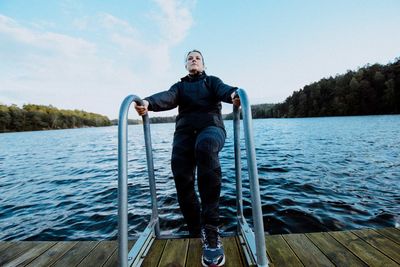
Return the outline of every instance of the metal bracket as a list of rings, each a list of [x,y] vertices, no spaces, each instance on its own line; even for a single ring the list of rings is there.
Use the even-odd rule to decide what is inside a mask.
[[[146,228],[141,234],[139,238],[134,245],[130,251],[128,255],[128,266],[140,266],[148,252],[150,248],[156,237],[155,229],[156,221],[154,220],[149,223],[149,224]]]

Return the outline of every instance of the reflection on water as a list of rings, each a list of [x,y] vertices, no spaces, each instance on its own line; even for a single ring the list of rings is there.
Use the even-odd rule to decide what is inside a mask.
[[[282,233],[353,229],[367,227],[399,226],[400,220],[400,177],[400,115],[390,116],[377,116],[254,120],[254,132],[260,182],[265,230],[271,233]],[[117,238],[117,127],[107,127],[51,131],[0,134],[0,240],[39,240],[106,239]],[[161,229],[171,234],[186,230],[177,203],[169,162],[174,124],[169,124],[152,125],[153,151],[157,184]],[[150,205],[142,126],[129,126],[129,231],[132,236],[144,229],[150,216]],[[222,229],[229,232],[235,231],[236,200],[235,195],[232,121],[225,121],[228,137],[224,148],[220,155],[223,172],[223,188],[221,200],[221,217]],[[243,147],[242,154],[245,216],[251,221],[251,207],[246,170],[246,155]]]

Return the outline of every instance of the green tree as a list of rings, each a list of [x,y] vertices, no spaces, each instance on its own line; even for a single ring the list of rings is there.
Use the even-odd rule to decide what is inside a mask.
[[[10,128],[11,119],[11,115],[9,114],[9,110],[7,106],[3,105],[0,105],[0,131],[5,132],[9,130]]]
[[[305,86],[302,90],[296,91],[283,102],[276,105],[270,111],[271,116],[289,117],[325,116],[340,115],[386,114],[389,113],[400,113],[400,61],[398,57],[394,63],[383,65],[377,64],[364,66],[356,71],[348,71],[344,74],[322,79],[317,82]]]
[[[25,122],[25,114],[24,110],[22,110],[15,105],[11,105],[9,108],[9,113],[11,117],[10,128],[11,131],[22,131],[24,130]]]

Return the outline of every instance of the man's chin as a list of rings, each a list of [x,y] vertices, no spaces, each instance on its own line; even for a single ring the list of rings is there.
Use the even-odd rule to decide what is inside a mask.
[[[196,75],[201,73],[203,72],[197,69],[193,69],[188,72],[192,75]]]

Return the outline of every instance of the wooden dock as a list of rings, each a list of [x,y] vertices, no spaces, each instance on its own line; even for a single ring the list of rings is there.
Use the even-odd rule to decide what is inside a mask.
[[[270,266],[388,266],[400,266],[400,228],[385,228],[376,230],[370,229],[349,231],[280,235],[266,235],[266,242],[267,252],[270,262]],[[117,266],[117,260],[118,254],[116,241],[18,241],[14,242],[0,242],[0,266],[85,266]],[[167,240],[155,240],[142,266],[188,266],[192,267],[201,266],[200,261],[201,245],[199,239],[171,239]],[[246,266],[239,242],[237,237],[227,237],[223,239],[226,256],[226,266]],[[130,247],[134,244],[133,240]]]

